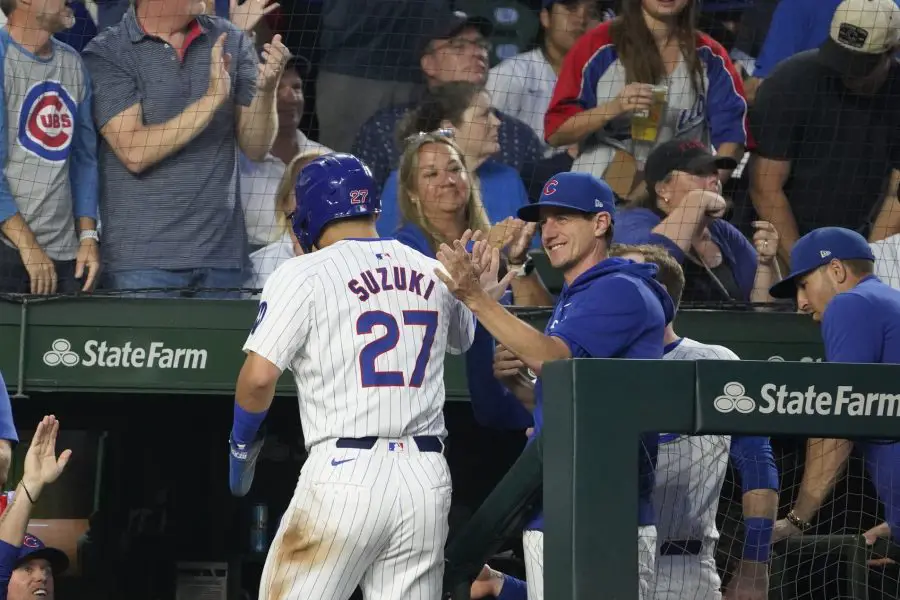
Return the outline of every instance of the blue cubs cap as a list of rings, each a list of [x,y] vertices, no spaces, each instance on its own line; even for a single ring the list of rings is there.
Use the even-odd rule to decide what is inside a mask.
[[[520,219],[530,222],[538,222],[540,218],[540,211],[541,207],[549,206],[563,208],[589,214],[607,212],[614,221],[615,211],[615,195],[607,183],[588,173],[580,172],[562,172],[549,179],[545,184],[538,202],[519,208],[517,214]]]
[[[64,572],[69,566],[69,560],[66,554],[62,551],[58,549],[46,546],[39,538],[30,534],[25,534],[21,548],[19,550],[15,565],[16,568],[20,566],[29,560],[38,559],[46,559],[50,564],[54,575],[58,575]]]
[[[802,237],[796,242],[791,251],[791,273],[781,281],[770,288],[770,295],[775,298],[793,298],[796,293],[796,279],[834,260],[864,260],[875,261],[875,257],[866,239],[855,231],[838,227],[823,227],[812,231]]]

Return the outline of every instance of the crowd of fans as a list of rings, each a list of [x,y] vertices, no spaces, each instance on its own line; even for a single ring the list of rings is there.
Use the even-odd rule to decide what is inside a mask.
[[[0,34],[3,97],[0,193],[0,294],[111,292],[148,297],[244,298],[259,290],[274,268],[302,252],[290,226],[297,176],[310,160],[333,151],[353,153],[366,163],[382,187],[379,230],[432,257],[441,243],[459,239],[466,229],[479,231],[504,252],[505,268],[519,270],[504,301],[525,307],[554,304],[529,255],[542,247],[536,226],[516,219],[517,209],[536,200],[560,171],[585,171],[607,181],[619,197],[612,242],[662,247],[683,266],[685,302],[772,303],[768,290],[789,266],[791,249],[799,237],[817,227],[832,225],[855,229],[867,236],[876,256],[876,275],[900,289],[900,63],[900,9],[893,0],[543,0],[534,7],[540,33],[531,45],[503,43],[496,30],[528,16],[494,10],[492,16],[460,12],[451,0],[329,0],[274,4],[269,0],[148,0],[116,1],[0,0],[5,23]],[[29,567],[24,590],[43,585],[62,567],[35,537],[23,537],[30,503],[18,502],[15,517],[0,520],[0,566]],[[57,423],[48,417],[38,428],[29,458],[43,451],[49,470],[28,470],[16,495],[34,496],[64,468],[53,452]],[[292,42],[288,11],[295,16],[320,4],[317,46]],[[467,355],[468,374],[493,379],[490,338]],[[318,124],[316,136],[300,130],[312,112]],[[313,87],[315,105],[308,111],[303,93]],[[0,473],[3,466],[10,442],[0,441]],[[529,412],[517,404],[522,427],[529,426]],[[486,569],[485,586],[499,579]]]
[[[770,302],[766,290],[786,267],[796,238],[817,226],[838,225],[859,230],[874,244],[880,276],[899,286],[900,212],[896,211],[900,155],[896,11],[895,0],[850,1],[840,24],[831,24],[839,2],[707,0],[542,0],[536,12],[540,32],[532,46],[504,43],[499,28],[523,24],[529,15],[494,10],[472,15],[457,11],[449,0],[408,0],[371,5],[354,0],[275,4],[270,1],[138,0],[131,3],[44,0],[38,5],[6,0],[1,4],[6,21],[0,41],[6,109],[4,175],[0,180],[0,292],[42,294],[102,291],[147,296],[247,297],[281,263],[300,252],[288,226],[295,176],[307,161],[326,152],[350,152],[364,160],[382,186],[381,236],[408,235],[411,225],[438,240],[449,239],[436,224],[455,214],[501,243],[524,229],[514,212],[537,198],[551,174],[580,170],[605,179],[619,196],[622,211],[615,242],[663,244],[687,272],[686,302]],[[652,151],[672,141],[697,144],[718,156],[718,173],[700,172],[672,157],[647,162]],[[321,13],[317,45],[283,43],[287,9]],[[695,189],[724,189],[727,206],[701,210],[683,203]],[[301,132],[312,77],[318,142]],[[527,242],[539,252],[539,235]]]

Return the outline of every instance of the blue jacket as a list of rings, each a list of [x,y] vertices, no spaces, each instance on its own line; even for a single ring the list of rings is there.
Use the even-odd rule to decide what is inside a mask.
[[[842,363],[865,363],[900,364],[900,292],[883,283],[874,274],[866,277],[853,289],[835,296],[827,306],[822,318],[822,331],[826,361]],[[860,444],[868,473],[885,510],[885,519],[890,526],[893,539],[900,540],[900,478],[900,443],[886,443],[871,442]]]
[[[641,264],[621,258],[609,258],[591,268],[563,288],[545,330],[547,335],[561,339],[569,348],[573,358],[605,358],[662,359],[664,352],[663,336],[666,324],[674,318],[674,306],[667,292],[654,278],[657,271],[656,265],[645,263]],[[642,435],[638,445],[640,475],[639,482],[639,526],[654,524],[655,518],[652,497],[655,481],[654,473],[658,448],[658,432]],[[541,431],[543,407],[542,383],[539,377],[535,387],[536,406],[533,414],[535,431]],[[543,515],[539,513],[526,529],[543,530]]]

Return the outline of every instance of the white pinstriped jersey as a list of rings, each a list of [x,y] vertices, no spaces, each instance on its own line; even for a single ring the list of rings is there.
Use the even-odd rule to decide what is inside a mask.
[[[715,522],[716,513],[729,459],[730,436],[715,435],[691,436],[661,434],[656,474],[656,485],[654,497],[658,519],[657,524],[659,541],[695,539],[713,543],[720,538]],[[663,356],[667,360],[739,360],[738,356],[728,348],[717,345],[707,345],[688,338],[683,338],[678,345]]]
[[[445,399],[444,374],[444,353],[462,354],[471,346],[475,324],[472,314],[433,273],[440,263],[394,240],[343,240],[322,250],[287,260],[268,279],[262,291],[257,319],[243,349],[255,352],[282,369],[290,369],[296,382],[302,426],[307,449],[323,440],[342,437],[446,436],[442,410]]]

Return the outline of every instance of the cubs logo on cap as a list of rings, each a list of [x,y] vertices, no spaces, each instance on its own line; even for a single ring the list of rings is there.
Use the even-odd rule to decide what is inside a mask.
[[[516,216],[525,221],[536,222],[540,220],[540,213],[541,207],[555,207],[585,213],[593,213],[606,212],[614,219],[616,204],[615,195],[606,182],[587,173],[581,172],[563,172],[555,175],[548,180],[537,203],[527,205],[519,208]]]
[[[42,159],[53,162],[64,162],[68,157],[74,132],[77,107],[72,97],[62,84],[56,81],[43,81],[35,84],[27,91],[21,104],[18,132],[18,141],[24,149]]]
[[[22,545],[19,550],[15,563],[15,568],[17,568],[26,562],[35,559],[46,559],[50,564],[54,574],[57,575],[65,571],[69,565],[69,559],[65,552],[59,549],[47,546],[39,538],[27,532],[24,536]]]
[[[542,193],[543,196],[549,196],[553,194],[557,191],[557,187],[559,183],[557,179],[553,178],[546,183]]]

